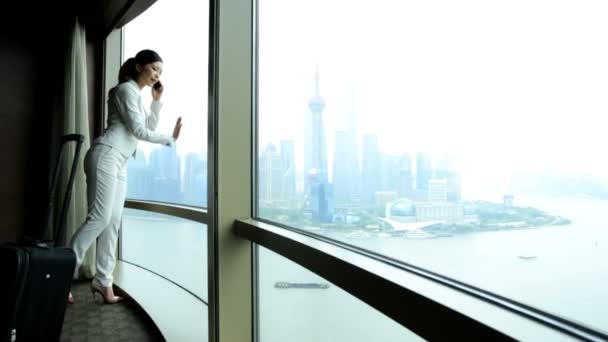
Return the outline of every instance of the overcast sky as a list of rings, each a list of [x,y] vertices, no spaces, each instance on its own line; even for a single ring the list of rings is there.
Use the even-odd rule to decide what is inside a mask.
[[[325,119],[328,139],[332,139],[336,129],[344,126],[344,114],[353,109],[358,117],[359,134],[372,133],[379,135],[382,150],[386,152],[447,152],[459,161],[463,177],[480,182],[485,178],[499,180],[517,172],[539,173],[549,167],[570,174],[592,173],[605,178],[608,173],[606,154],[606,118],[608,111],[608,5],[606,1],[407,1],[396,0],[360,1],[316,1],[260,0],[260,114],[263,140],[273,141],[293,137],[301,140],[302,128],[293,124],[307,113],[307,101],[313,93],[315,67],[320,68],[321,94],[326,101]]]

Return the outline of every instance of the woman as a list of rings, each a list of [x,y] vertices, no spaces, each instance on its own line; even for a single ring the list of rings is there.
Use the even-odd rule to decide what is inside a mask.
[[[79,268],[86,252],[93,242],[97,239],[96,274],[91,284],[91,291],[93,295],[97,292],[101,294],[105,303],[119,303],[123,298],[114,295],[112,284],[116,257],[115,253],[122,212],[126,195],[127,163],[128,158],[135,154],[138,140],[172,146],[179,136],[181,128],[181,117],[177,119],[172,136],[155,133],[162,104],[160,100],[164,89],[160,82],[163,65],[161,57],[153,50],[142,50],[133,58],[128,59],[122,66],[119,73],[119,84],[110,90],[107,104],[108,112],[107,127],[103,135],[95,140],[85,157],[84,165],[87,181],[88,213],[85,221],[79,228],[69,244],[76,254],[76,273]],[[150,115],[144,108],[140,93],[144,88],[150,86],[153,98]],[[74,300],[70,291],[68,302],[73,304]]]

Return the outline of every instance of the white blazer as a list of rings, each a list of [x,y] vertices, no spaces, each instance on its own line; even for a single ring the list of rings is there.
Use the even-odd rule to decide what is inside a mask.
[[[138,139],[154,143],[172,146],[176,142],[172,136],[165,135],[154,132],[157,126],[162,102],[154,100],[151,104],[150,114],[148,114],[143,104],[141,96],[141,90],[135,81],[130,80],[120,84],[114,88],[110,90],[107,105],[108,112],[107,127],[103,135],[93,142],[111,146],[118,149],[126,158],[136,153]]]

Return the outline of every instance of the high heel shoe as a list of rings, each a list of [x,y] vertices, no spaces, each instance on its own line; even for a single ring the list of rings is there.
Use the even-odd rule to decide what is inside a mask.
[[[92,294],[94,299],[94,301],[96,301],[95,294],[97,292],[100,294],[103,299],[103,303],[110,304],[114,304],[122,301],[123,297],[114,295],[112,287],[104,287],[91,283],[90,288]]]
[[[68,295],[67,303],[70,304],[74,304],[75,300],[74,302],[74,298],[71,292],[71,290]]]

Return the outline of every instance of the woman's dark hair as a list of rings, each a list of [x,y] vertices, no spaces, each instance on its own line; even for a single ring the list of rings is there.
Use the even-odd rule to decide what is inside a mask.
[[[130,79],[136,79],[138,74],[136,67],[137,63],[142,66],[150,63],[159,62],[163,61],[159,54],[152,50],[142,50],[136,54],[136,56],[128,59],[124,62],[119,71],[118,80],[120,84],[127,81]]]

